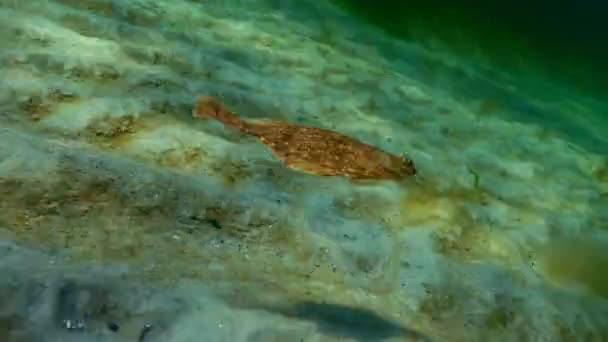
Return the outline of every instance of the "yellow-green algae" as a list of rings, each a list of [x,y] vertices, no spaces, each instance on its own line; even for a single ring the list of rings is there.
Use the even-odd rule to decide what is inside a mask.
[[[608,242],[582,238],[557,238],[548,242],[544,247],[542,251],[542,255],[543,269],[549,281],[558,286],[572,288],[587,291],[595,295],[608,299],[608,256]]]

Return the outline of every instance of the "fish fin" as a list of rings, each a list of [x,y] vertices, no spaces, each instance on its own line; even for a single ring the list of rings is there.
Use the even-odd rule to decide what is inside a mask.
[[[323,167],[314,163],[309,162],[301,160],[295,161],[285,161],[286,166],[290,168],[301,172],[318,176],[334,176],[335,172],[332,169]]]
[[[217,120],[228,126],[236,127],[240,129],[244,126],[244,122],[233,112],[232,112],[214,97],[208,96],[199,96],[195,107],[192,113],[193,117],[198,118],[208,118]]]

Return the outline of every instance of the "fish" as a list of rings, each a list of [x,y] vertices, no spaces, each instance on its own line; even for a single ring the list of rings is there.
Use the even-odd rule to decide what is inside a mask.
[[[195,118],[216,120],[247,135],[255,137],[271,151],[275,158],[282,162],[287,168],[314,176],[340,176],[348,179],[365,181],[376,180],[399,180],[416,175],[416,168],[413,160],[402,156],[395,155],[351,137],[331,130],[290,123],[285,121],[273,120],[254,121],[242,119],[234,112],[230,110],[216,98],[211,96],[201,95],[197,100],[191,115]]]

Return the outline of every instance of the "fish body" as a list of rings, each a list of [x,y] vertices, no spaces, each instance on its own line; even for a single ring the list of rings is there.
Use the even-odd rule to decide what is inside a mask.
[[[283,121],[272,120],[260,122],[252,122],[241,119],[211,96],[200,96],[193,112],[194,117],[215,119],[244,133],[255,137],[270,149],[275,157],[284,163],[288,167],[306,173],[319,176],[341,176],[356,180],[362,180],[399,179],[415,175],[416,169],[413,161],[403,157],[394,155],[350,137],[331,130],[288,123]]]

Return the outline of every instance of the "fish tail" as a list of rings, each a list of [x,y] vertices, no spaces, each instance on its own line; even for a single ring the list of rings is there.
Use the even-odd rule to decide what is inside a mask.
[[[192,113],[194,118],[208,118],[217,120],[226,125],[242,129],[245,124],[235,113],[226,108],[223,104],[213,97],[209,96],[201,96],[197,99],[197,103]]]

